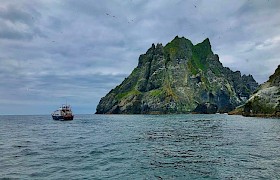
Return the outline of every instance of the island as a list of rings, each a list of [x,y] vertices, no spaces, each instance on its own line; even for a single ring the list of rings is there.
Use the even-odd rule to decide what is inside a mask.
[[[245,103],[256,90],[258,88],[258,84],[254,79],[252,75],[241,75],[241,71],[235,71],[223,66],[219,59],[218,55],[213,53],[209,39],[207,38],[202,42],[195,45],[189,40],[184,37],[176,37],[164,46],[159,43],[150,47],[145,54],[140,55],[137,66],[132,72],[124,81],[109,92],[105,97],[101,98],[96,110],[96,114],[161,114],[184,113],[226,113]]]

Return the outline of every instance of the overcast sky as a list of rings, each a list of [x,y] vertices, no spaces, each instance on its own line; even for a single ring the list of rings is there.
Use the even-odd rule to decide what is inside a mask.
[[[280,63],[280,0],[238,0],[234,1],[216,0],[101,0],[1,0],[0,7],[0,114],[49,114],[66,101],[71,104],[75,113],[94,113],[100,98],[123,81],[137,65],[139,55],[145,53],[152,43],[160,43],[164,45],[172,40],[176,35],[186,37],[196,44],[209,37],[214,53],[218,54],[223,65],[235,70],[240,70],[242,74],[251,74],[260,83],[266,81]]]

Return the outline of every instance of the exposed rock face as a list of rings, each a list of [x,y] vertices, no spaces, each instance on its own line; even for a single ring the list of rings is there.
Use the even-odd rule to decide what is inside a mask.
[[[280,117],[280,65],[279,65],[274,74],[270,76],[269,80],[265,83],[261,85],[260,89],[254,94],[252,96],[246,103],[244,106],[243,111],[243,115],[248,116],[273,116]]]
[[[199,105],[207,102],[216,106],[218,112],[227,112],[234,109],[237,106],[245,102],[256,89],[258,85],[251,75],[247,76],[243,75],[238,71],[234,72],[227,68],[223,67],[218,56],[212,52],[210,43],[208,38],[201,43],[193,45],[191,41],[183,37],[176,36],[171,42],[164,46],[162,44],[152,45],[145,54],[140,55],[138,65],[133,71],[120,85],[113,89],[104,97],[100,101],[97,107],[96,114],[117,114],[121,113],[128,114],[153,114],[176,113],[187,113],[191,112]]]

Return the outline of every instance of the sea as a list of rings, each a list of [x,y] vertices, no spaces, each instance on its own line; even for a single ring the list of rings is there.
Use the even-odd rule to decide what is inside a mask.
[[[280,119],[233,116],[222,114],[209,115],[188,114],[184,115],[76,115],[73,121],[53,121],[49,115],[16,116],[18,115],[0,116],[0,179],[136,179],[270,179],[280,179]]]

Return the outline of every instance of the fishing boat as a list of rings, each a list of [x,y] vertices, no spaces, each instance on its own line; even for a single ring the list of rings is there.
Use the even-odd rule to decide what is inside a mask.
[[[73,120],[74,116],[71,109],[70,105],[66,105],[68,104],[64,105],[63,105],[58,109],[52,113],[52,116],[53,120],[59,120],[63,121],[68,120]]]

